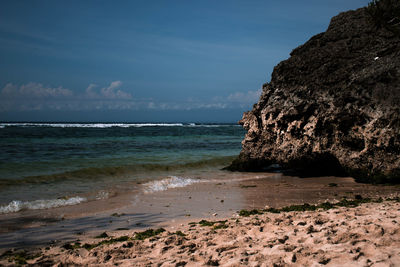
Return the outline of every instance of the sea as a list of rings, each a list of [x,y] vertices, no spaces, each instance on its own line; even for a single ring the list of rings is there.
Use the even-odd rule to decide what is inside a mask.
[[[245,132],[241,126],[236,124],[210,123],[0,123],[0,214],[15,213],[31,210],[41,210],[74,205],[90,201],[103,200],[122,192],[126,193],[139,191],[150,192],[166,190],[177,187],[183,187],[200,181],[208,175],[200,175],[212,171],[219,170],[228,165],[239,153]]]

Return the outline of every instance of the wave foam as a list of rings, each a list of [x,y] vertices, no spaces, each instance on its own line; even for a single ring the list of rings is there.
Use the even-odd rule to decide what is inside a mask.
[[[31,210],[46,209],[59,207],[63,206],[67,206],[79,204],[79,203],[87,201],[87,199],[82,197],[71,197],[73,198],[61,199],[40,200],[28,201],[23,201],[15,200],[9,203],[8,205],[4,206],[0,206],[0,214],[11,213],[18,212],[22,210]]]
[[[187,186],[195,183],[199,183],[200,181],[201,180],[181,177],[171,176],[170,177],[165,179],[148,182],[144,184],[143,184],[145,193],[151,193],[155,192],[168,190],[170,188],[186,187]]]
[[[167,126],[183,126],[183,123],[2,123],[0,127],[12,126],[17,127],[49,127],[72,128],[103,128],[120,127],[124,128],[135,127],[144,127]]]
[[[110,194],[108,193],[110,192],[104,191],[99,191],[96,196],[95,199],[97,200],[101,200],[108,199]]]
[[[0,128],[11,127],[47,127],[70,128],[104,128],[119,127],[124,128],[135,127],[139,128],[140,127],[196,127],[217,127],[236,126],[240,127],[240,125],[231,125],[227,124],[227,125],[221,124],[223,125],[215,124],[199,124],[191,123],[187,124],[179,123],[1,123]]]

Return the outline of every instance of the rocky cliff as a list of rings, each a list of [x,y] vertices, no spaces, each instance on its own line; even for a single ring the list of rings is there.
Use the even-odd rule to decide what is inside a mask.
[[[240,156],[227,168],[231,170],[252,171],[267,170],[273,164],[277,164],[286,169],[291,169],[302,175],[351,175],[360,181],[369,182],[400,182],[400,39],[397,32],[373,23],[366,7],[357,10],[342,13],[332,18],[327,31],[312,37],[309,41],[292,51],[289,59],[281,62],[274,68],[270,82],[263,85],[262,95],[251,111],[246,112],[240,122],[247,131]],[[398,26],[395,20],[390,20],[394,29]]]

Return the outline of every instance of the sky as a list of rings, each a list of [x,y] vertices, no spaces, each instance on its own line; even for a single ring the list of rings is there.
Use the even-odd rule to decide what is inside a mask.
[[[274,66],[288,58],[291,51],[315,35],[326,30],[331,17],[341,12],[368,5],[369,0],[306,0],[302,1],[288,0],[239,1],[213,0],[106,1],[2,0],[0,4],[0,121],[145,122],[236,122],[240,120],[243,112],[250,109],[258,100],[263,84],[269,81]]]

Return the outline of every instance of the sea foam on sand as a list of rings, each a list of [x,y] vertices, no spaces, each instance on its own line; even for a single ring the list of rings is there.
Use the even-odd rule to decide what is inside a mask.
[[[169,177],[161,180],[157,180],[149,182],[143,184],[145,193],[151,193],[159,191],[164,191],[169,189],[170,188],[174,188],[183,187],[196,183],[200,182],[200,180],[191,178],[179,177],[175,176],[171,176]]]
[[[10,213],[17,212],[23,210],[33,210],[53,208],[65,206],[74,205],[87,201],[87,199],[83,197],[70,197],[72,198],[60,199],[35,200],[33,201],[26,201],[12,200],[9,204],[4,206],[0,206],[0,214]]]

